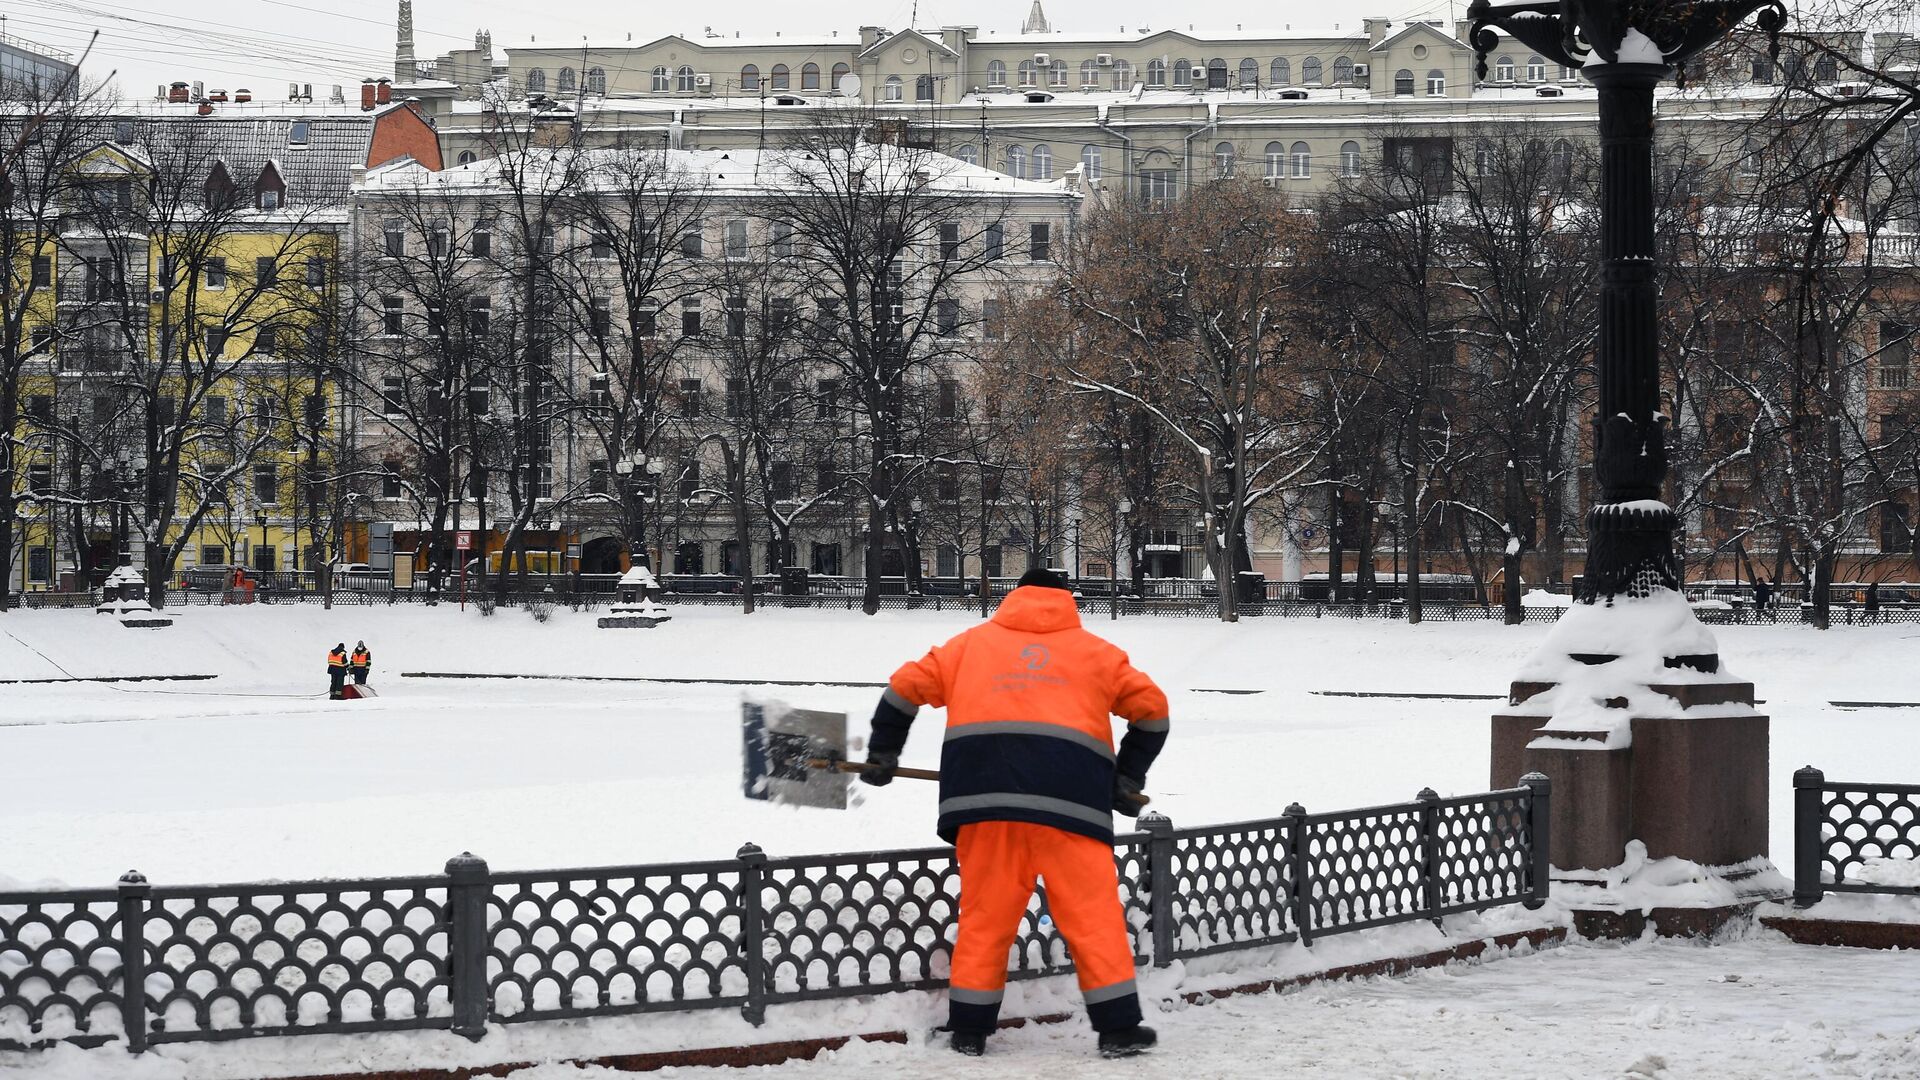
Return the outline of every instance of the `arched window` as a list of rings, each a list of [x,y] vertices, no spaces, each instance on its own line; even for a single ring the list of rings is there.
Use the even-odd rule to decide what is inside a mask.
[[[820,90],[820,69],[818,63],[808,62],[801,68],[801,90]]]
[[[884,100],[888,102],[897,102],[903,100],[903,81],[899,75],[891,75],[886,78],[884,85]]]
[[[1308,144],[1303,141],[1297,141],[1292,144],[1289,152],[1291,175],[1293,179],[1306,179],[1310,176],[1311,166],[1311,156]]]
[[[987,69],[987,86],[992,87],[1005,87],[1007,83],[1007,71],[1005,63],[999,60],[994,60],[989,62]]]
[[[477,159],[473,151],[469,150],[460,152],[457,158],[457,165],[463,165],[473,164]]]
[[[1277,180],[1285,175],[1286,152],[1285,147],[1282,143],[1276,141],[1267,143],[1264,151],[1265,163],[1265,177],[1270,180]]]
[[[1064,59],[1055,59],[1050,66],[1050,84],[1055,87],[1065,87],[1067,83],[1067,66]]]
[[[1207,89],[1226,89],[1228,82],[1228,69],[1224,58],[1213,58],[1207,62],[1206,69]]]
[[[1089,181],[1098,181],[1101,176],[1101,147],[1096,144],[1087,144],[1082,147],[1081,159],[1083,178]]]
[[[1339,57],[1334,60],[1332,67],[1333,85],[1350,85],[1353,80],[1353,61],[1347,57]]]
[[[564,67],[559,70],[557,78],[557,92],[565,93],[575,91],[577,87],[577,75],[574,68]]]
[[[1257,85],[1259,78],[1259,65],[1253,58],[1245,58],[1239,63],[1238,74],[1239,83],[1242,88],[1252,88]]]
[[[1546,81],[1546,64],[1545,59],[1537,55],[1528,57],[1527,66],[1527,80],[1536,83]]]
[[[675,86],[676,92],[689,93],[695,89],[695,71],[690,65],[682,65],[676,71]]]
[[[1149,60],[1146,69],[1145,85],[1149,88],[1165,88],[1167,72],[1165,62],[1159,59]]]
[[[1446,77],[1444,71],[1440,69],[1430,69],[1426,76],[1426,90],[1427,96],[1435,96],[1442,97],[1446,96]]]
[[[1552,177],[1562,183],[1570,183],[1573,177],[1574,161],[1574,148],[1568,140],[1560,139],[1553,144],[1552,153]]]
[[[1007,153],[1007,175],[1017,179],[1024,179],[1026,175],[1026,152],[1024,147],[1017,145],[1009,145]]]
[[[1037,70],[1032,60],[1021,60],[1018,65],[1019,86],[1024,87],[1032,87],[1037,85]]]
[[[742,67],[740,74],[740,88],[745,91],[758,91],[760,87],[760,72],[756,65],[749,64]]]
[[[1115,89],[1124,90],[1131,89],[1134,81],[1134,74],[1131,62],[1124,60],[1115,60],[1113,67],[1112,85]]]
[[[1291,85],[1291,70],[1289,60],[1284,57],[1276,57],[1271,62],[1269,69],[1269,80],[1270,86],[1277,88],[1285,87]]]
[[[1228,178],[1234,173],[1235,155],[1234,145],[1230,142],[1223,141],[1216,144],[1214,151],[1215,176],[1221,178]]]
[[[1496,58],[1494,69],[1495,82],[1510,82],[1514,80],[1515,72],[1515,64],[1511,56],[1502,55]]]
[[[586,77],[586,92],[602,96],[606,95],[606,75],[604,69],[599,67],[589,68]]]
[[[1173,87],[1190,87],[1192,79],[1192,65],[1185,58],[1174,61],[1173,70]]]
[[[1414,92],[1414,78],[1411,69],[1400,69],[1395,72],[1394,79],[1394,96],[1411,96]]]
[[[1303,60],[1301,67],[1301,77],[1304,86],[1318,86],[1322,80],[1322,64],[1318,56],[1309,56]]]
[[[1099,73],[1097,61],[1091,59],[1085,59],[1080,66],[1080,82],[1083,87],[1097,87],[1099,83]]]
[[[831,69],[832,84],[830,88],[837,91],[841,85],[841,81],[850,71],[849,65],[845,63],[835,63]]]
[[[543,68],[532,68],[527,72],[526,86],[529,93],[543,93],[546,88],[546,74]]]
[[[790,90],[790,70],[786,64],[776,64],[769,72],[770,90]]]
[[[1356,177],[1360,175],[1360,145],[1355,141],[1350,140],[1342,143],[1340,152],[1341,168],[1341,176],[1346,177]]]
[[[651,88],[653,92],[660,93],[668,92],[671,86],[669,69],[664,66],[658,66],[652,69],[651,78]]]
[[[1028,178],[1036,180],[1052,180],[1052,152],[1049,144],[1036,144],[1032,149],[1031,166]]]
[[[972,144],[963,144],[954,150],[954,158],[969,166],[978,166],[978,149]]]

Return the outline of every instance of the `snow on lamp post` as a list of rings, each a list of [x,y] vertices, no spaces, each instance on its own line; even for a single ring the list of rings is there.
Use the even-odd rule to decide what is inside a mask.
[[[1660,379],[1653,185],[1654,88],[1749,17],[1774,38],[1787,17],[1781,0],[1569,0],[1498,5],[1476,0],[1468,10],[1479,78],[1503,32],[1541,54],[1582,72],[1599,92],[1601,279],[1595,362],[1599,387],[1594,449],[1597,489],[1589,516],[1588,556],[1577,599],[1512,682],[1509,710],[1494,717],[1491,772],[1497,785],[1511,786],[1525,774],[1545,773],[1553,782],[1550,860],[1557,876],[1635,891],[1647,859],[1686,860],[1699,872],[1681,877],[1720,878],[1719,908],[1777,891],[1784,880],[1766,863],[1768,718],[1753,711],[1753,686],[1722,672],[1713,637],[1696,619],[1678,590],[1680,576],[1673,538],[1678,522],[1662,498],[1667,466]],[[1674,880],[1669,871],[1643,876]]]

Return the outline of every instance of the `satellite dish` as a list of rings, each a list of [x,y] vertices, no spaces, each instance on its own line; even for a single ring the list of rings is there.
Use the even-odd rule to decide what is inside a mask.
[[[859,96],[861,88],[861,78],[856,74],[849,73],[840,78],[837,85],[838,92],[841,96],[850,98]]]

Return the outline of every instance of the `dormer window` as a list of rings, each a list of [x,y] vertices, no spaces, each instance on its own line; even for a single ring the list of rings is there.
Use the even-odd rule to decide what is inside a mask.
[[[231,176],[223,162],[215,161],[205,185],[205,205],[209,208],[221,208],[231,203],[237,191]]]
[[[114,141],[121,145],[131,145],[135,140],[136,127],[134,122],[130,120],[115,121],[114,132]]]
[[[276,210],[285,205],[287,187],[275,162],[269,161],[263,168],[254,188],[255,204],[259,210]]]
[[[304,120],[296,120],[291,122],[289,129],[288,144],[289,148],[305,148],[309,145],[310,137],[310,121]]]

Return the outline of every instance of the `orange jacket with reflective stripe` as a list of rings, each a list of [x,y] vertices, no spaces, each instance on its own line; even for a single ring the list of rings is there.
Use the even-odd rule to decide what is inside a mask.
[[[1111,716],[1128,720],[1134,748],[1123,744],[1120,763],[1143,778],[1167,731],[1168,701],[1159,686],[1132,665],[1124,651],[1082,628],[1073,595],[1061,589],[1027,586],[1013,590],[990,621],[965,632],[894,672],[886,698],[908,718],[923,704],[948,710],[942,757],[940,834],[951,840],[959,825],[982,820],[1031,820],[1110,840],[1115,753]]]
[[[370,651],[357,649],[352,654],[350,658],[351,666],[357,669],[370,666]]]
[[[339,669],[345,669],[348,664],[348,658],[345,652],[338,650],[329,650],[327,657],[327,664],[330,672]]]

